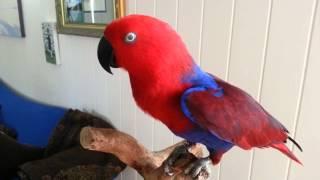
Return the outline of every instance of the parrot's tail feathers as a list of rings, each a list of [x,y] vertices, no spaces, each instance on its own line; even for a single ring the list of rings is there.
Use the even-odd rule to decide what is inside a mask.
[[[300,161],[288,148],[285,144],[281,143],[277,144],[273,144],[270,146],[278,150],[289,157],[290,158],[301,165],[303,165]]]
[[[288,139],[302,152],[303,152],[303,150],[299,144],[292,138],[289,136],[288,135]]]

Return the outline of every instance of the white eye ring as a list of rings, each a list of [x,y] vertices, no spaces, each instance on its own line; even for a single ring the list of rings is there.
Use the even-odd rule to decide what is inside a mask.
[[[131,43],[134,43],[136,40],[137,36],[134,32],[130,32],[125,36],[124,41],[129,44]]]

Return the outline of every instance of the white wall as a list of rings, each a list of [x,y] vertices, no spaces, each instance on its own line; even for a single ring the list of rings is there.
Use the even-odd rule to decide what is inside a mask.
[[[285,180],[299,180],[320,179],[317,164],[320,160],[320,140],[318,116],[320,97],[319,69],[320,65],[320,6],[317,0],[236,0],[128,0],[127,7],[128,13],[142,13],[156,16],[169,22],[183,37],[193,55],[204,69],[221,77],[246,90],[255,97],[276,117],[285,124],[298,141],[303,145],[304,153],[294,150],[305,165],[300,166],[288,160],[288,158],[273,150],[243,151],[235,148],[225,156],[220,166],[214,168],[214,179],[225,180]],[[24,94],[45,102],[62,106],[96,111],[110,118],[118,128],[135,136],[150,149],[160,149],[180,140],[174,136],[160,123],[152,121],[136,108],[131,97],[127,74],[116,70],[114,76],[109,76],[101,69],[96,58],[96,48],[99,39],[66,35],[59,35],[62,60],[62,65],[58,67],[45,63],[45,59],[41,36],[41,22],[55,19],[54,1],[46,0],[24,0],[23,5],[26,30],[26,39],[20,39],[0,37],[0,77]],[[128,170],[120,178],[125,179],[133,179],[138,178],[133,170]]]

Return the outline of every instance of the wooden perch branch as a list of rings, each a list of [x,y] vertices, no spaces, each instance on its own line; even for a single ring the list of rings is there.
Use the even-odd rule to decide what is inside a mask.
[[[144,179],[155,179],[168,180],[193,179],[190,177],[184,175],[184,170],[190,163],[195,161],[198,158],[202,156],[202,149],[199,144],[191,148],[191,152],[184,157],[180,158],[175,164],[173,168],[174,176],[169,176],[164,173],[163,163],[177,146],[182,145],[183,142],[178,143],[170,147],[160,151],[156,152],[152,152],[147,149],[142,145],[138,143],[136,139],[129,135],[119,131],[112,129],[98,128],[86,127],[81,130],[80,136],[80,142],[83,147],[90,150],[98,151],[107,153],[111,153],[115,155],[122,161],[129,166],[130,166],[138,171],[138,173],[144,177]],[[202,173],[197,179],[208,179],[208,173]]]

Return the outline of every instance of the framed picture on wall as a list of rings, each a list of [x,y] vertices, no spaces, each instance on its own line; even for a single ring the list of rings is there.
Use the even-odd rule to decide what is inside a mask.
[[[0,35],[4,36],[19,37],[25,37],[24,25],[23,21],[21,0],[0,0]]]
[[[55,0],[56,4],[57,23],[58,33],[76,35],[97,37],[101,37],[106,26],[108,24],[113,20],[120,17],[124,16],[125,10],[125,0]]]

